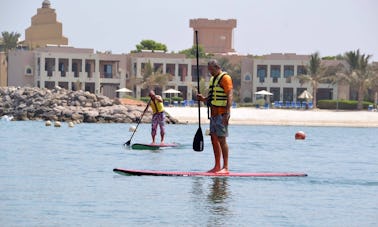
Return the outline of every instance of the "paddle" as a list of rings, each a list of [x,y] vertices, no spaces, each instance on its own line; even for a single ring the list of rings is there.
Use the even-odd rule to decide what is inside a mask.
[[[125,144],[124,142],[124,147],[125,145],[130,146],[131,140],[133,137],[135,133],[136,132],[139,125],[142,120],[142,119],[150,104],[151,100],[152,99],[150,99],[147,104],[147,105],[142,114],[140,119],[139,120],[137,125],[134,131],[133,132],[132,136],[131,136],[130,140],[128,140]]]
[[[198,113],[199,123],[199,127],[194,137],[193,144],[193,150],[198,152],[203,151],[204,147],[203,135],[201,127],[200,112],[200,100],[198,100]],[[200,78],[199,71],[199,56],[198,37],[198,32],[196,29],[195,33],[196,43],[196,57],[197,65],[196,69],[197,75],[197,84],[198,94],[200,91],[200,83],[199,76]]]

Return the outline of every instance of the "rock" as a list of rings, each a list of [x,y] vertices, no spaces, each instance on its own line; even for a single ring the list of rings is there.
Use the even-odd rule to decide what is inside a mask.
[[[151,122],[152,114],[149,108],[143,115],[146,106],[130,105],[123,105],[118,98],[114,100],[102,95],[98,95],[85,91],[69,91],[63,88],[57,87],[51,90],[45,88],[27,87],[0,87],[0,117],[4,115],[10,115],[14,116],[14,120],[38,120],[42,119],[46,121],[59,121],[72,122],[76,124],[83,122],[94,122],[109,123],[113,122],[128,123],[137,123],[143,114],[142,122],[144,123]],[[179,122],[171,116],[167,116],[167,123],[171,123],[175,124]]]

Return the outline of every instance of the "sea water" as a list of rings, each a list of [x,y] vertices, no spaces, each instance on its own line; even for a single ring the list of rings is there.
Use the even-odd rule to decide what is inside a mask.
[[[116,167],[123,168],[180,171],[205,171],[213,167],[213,155],[209,137],[204,134],[205,148],[203,152],[192,151],[193,137],[200,126],[196,124],[190,125],[166,125],[166,142],[180,143],[180,148],[169,148],[156,151],[130,150],[122,145],[131,138],[130,127],[136,124],[78,124],[71,128],[63,122],[62,127],[48,127],[41,121],[8,122],[0,121],[0,226],[378,226],[378,128],[274,126],[230,126],[228,139],[230,151],[230,170],[236,172],[306,172],[308,177],[280,178],[166,177],[140,176],[121,176],[111,171]],[[140,124],[130,143],[151,141],[149,124]],[[296,131],[305,131],[306,140],[294,140]],[[208,125],[200,125],[204,133]]]

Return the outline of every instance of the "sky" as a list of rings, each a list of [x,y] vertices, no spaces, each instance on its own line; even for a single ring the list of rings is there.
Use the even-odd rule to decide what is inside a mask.
[[[57,20],[63,24],[63,35],[68,38],[70,46],[78,48],[91,48],[97,51],[110,51],[114,54],[128,53],[136,48],[135,46],[143,40],[150,39],[166,45],[169,52],[176,52],[193,47],[193,29],[189,27],[190,19],[206,18],[211,19],[237,19],[237,26],[234,30],[233,45],[236,52],[242,55],[261,55],[273,53],[285,53],[308,54],[319,52],[321,57],[332,56],[359,49],[362,54],[372,55],[372,61],[378,61],[378,1],[374,0],[218,0],[120,0],[100,1],[96,0],[50,0],[51,8],[55,9],[57,14]],[[37,8],[41,8],[43,0],[0,0],[0,31],[17,32],[21,34],[21,39],[25,38],[25,31],[31,24],[31,17],[37,14]]]

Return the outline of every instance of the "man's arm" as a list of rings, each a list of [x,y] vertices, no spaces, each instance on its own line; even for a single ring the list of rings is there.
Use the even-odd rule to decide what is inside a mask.
[[[163,100],[161,96],[159,95],[155,95],[155,99],[160,102],[163,102]]]

